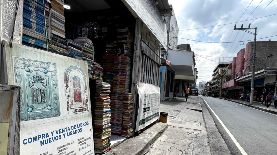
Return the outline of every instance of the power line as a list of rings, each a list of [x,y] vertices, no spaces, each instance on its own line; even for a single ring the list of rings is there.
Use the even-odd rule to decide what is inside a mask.
[[[255,10],[256,12],[256,10],[261,4],[264,0],[261,0],[257,6],[255,7],[251,13],[252,14]]]
[[[249,15],[253,17],[255,16],[253,15],[255,11],[256,11],[259,6],[261,6],[261,5],[264,0],[261,0],[255,8],[251,11]],[[237,48],[238,48],[239,45],[235,46],[232,50],[233,51]],[[273,0],[271,0],[268,4],[264,9],[269,5],[270,5],[270,2],[271,4]],[[243,33],[242,36],[242,38],[244,38],[246,33]],[[271,17],[273,16],[269,16],[267,17]],[[238,33],[238,32],[237,31],[237,33]],[[249,32],[248,31],[248,33],[249,33]]]
[[[276,35],[266,36],[258,38],[260,39],[266,39],[270,38],[277,37],[277,33]]]
[[[271,0],[266,6],[264,9],[265,9],[275,0]]]
[[[206,60],[213,61],[214,62],[218,62],[218,61],[210,59],[199,54],[194,53],[196,54],[195,55]]]
[[[221,44],[231,44],[238,43],[242,43],[246,42],[245,40],[237,41],[209,41],[197,40],[185,38],[181,38],[179,39],[183,39],[194,42],[206,43]],[[277,37],[277,33],[276,35],[265,36],[258,38],[261,39],[265,39]]]
[[[204,41],[191,39],[185,38],[179,38],[181,39],[185,39],[189,41],[198,42],[203,43],[207,43],[220,44],[231,44],[236,42],[228,41]],[[240,42],[244,42],[242,41],[237,41]]]
[[[256,10],[261,4],[264,0],[261,0],[257,6],[251,11],[250,15],[254,15],[253,14]]]
[[[250,6],[252,4],[253,0],[251,0],[251,1],[248,5],[244,10],[244,11],[241,16],[240,16],[238,20],[240,20],[245,14],[247,10]]]
[[[277,13],[273,13],[275,14],[271,14],[264,16],[258,17],[250,19],[247,19],[236,22],[225,23],[223,24],[218,24],[209,26],[199,27],[193,28],[183,29],[179,29],[179,31],[193,30],[202,29],[212,28],[218,26],[222,26],[223,27],[227,25],[231,25],[233,24],[245,22],[250,21],[254,21],[259,19],[266,18],[270,17],[275,16],[277,15]],[[218,27],[220,28],[222,27]]]
[[[237,22],[241,20],[241,19],[246,13],[251,4],[252,4],[253,0],[250,1],[250,2],[244,10],[240,17],[238,19],[235,23],[235,24],[239,23]],[[238,33],[237,31],[233,40],[232,38],[233,42],[234,41],[237,39]],[[231,47],[228,45],[227,46],[228,48],[232,48],[233,49],[234,44],[232,44]],[[232,31],[230,36],[233,38],[233,35],[234,31]],[[233,22],[232,25],[234,24]]]
[[[240,17],[239,17],[238,21],[235,22],[236,25],[246,13],[251,4],[252,4],[253,0],[251,0],[247,6],[244,10],[244,11]],[[233,40],[233,41],[237,40],[237,38],[239,34],[239,32],[236,32],[235,36]],[[236,47],[235,45],[235,48],[233,43],[230,48],[229,46],[227,47],[232,49],[232,50],[233,52]],[[232,37],[234,32],[234,31],[232,31],[231,34]],[[248,20],[247,18],[246,20]],[[243,22],[245,22],[244,20]]]

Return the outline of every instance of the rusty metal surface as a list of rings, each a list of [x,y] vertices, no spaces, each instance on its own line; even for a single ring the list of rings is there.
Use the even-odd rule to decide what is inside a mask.
[[[19,87],[15,86],[0,85],[0,137],[0,141],[1,145],[0,150],[0,154],[16,155],[19,154],[19,117],[18,113],[19,103]]]

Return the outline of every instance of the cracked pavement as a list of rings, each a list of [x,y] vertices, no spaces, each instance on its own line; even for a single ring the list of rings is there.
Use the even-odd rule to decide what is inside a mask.
[[[150,148],[146,155],[181,155],[194,154],[192,155],[201,154],[210,154],[210,148],[208,144],[207,133],[204,122],[202,114],[201,102],[202,102],[201,98],[193,96],[189,96],[188,102],[184,102],[184,99],[178,98],[174,101],[161,102],[160,111],[168,113],[168,128],[155,142]]]

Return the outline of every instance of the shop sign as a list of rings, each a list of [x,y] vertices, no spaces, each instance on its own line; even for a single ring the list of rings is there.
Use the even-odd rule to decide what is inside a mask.
[[[139,105],[137,118],[136,127],[136,131],[143,129],[154,122],[159,119],[159,115],[160,97],[160,88],[157,86],[151,84],[141,83],[138,85]]]
[[[14,44],[12,48],[8,46],[5,47],[7,58],[8,81],[10,85],[20,86],[20,106],[19,110],[20,126],[20,138],[19,142],[20,148],[20,154],[27,155],[60,155],[71,154],[90,155],[94,154],[92,119],[88,85],[88,66],[86,62],[25,46]]]

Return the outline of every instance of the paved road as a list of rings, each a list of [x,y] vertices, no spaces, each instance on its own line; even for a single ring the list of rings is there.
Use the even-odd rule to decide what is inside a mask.
[[[277,116],[254,109],[232,102],[220,99],[209,97],[203,97],[211,108],[218,116],[238,142],[246,152],[247,154],[252,155],[272,155],[277,154]]]

